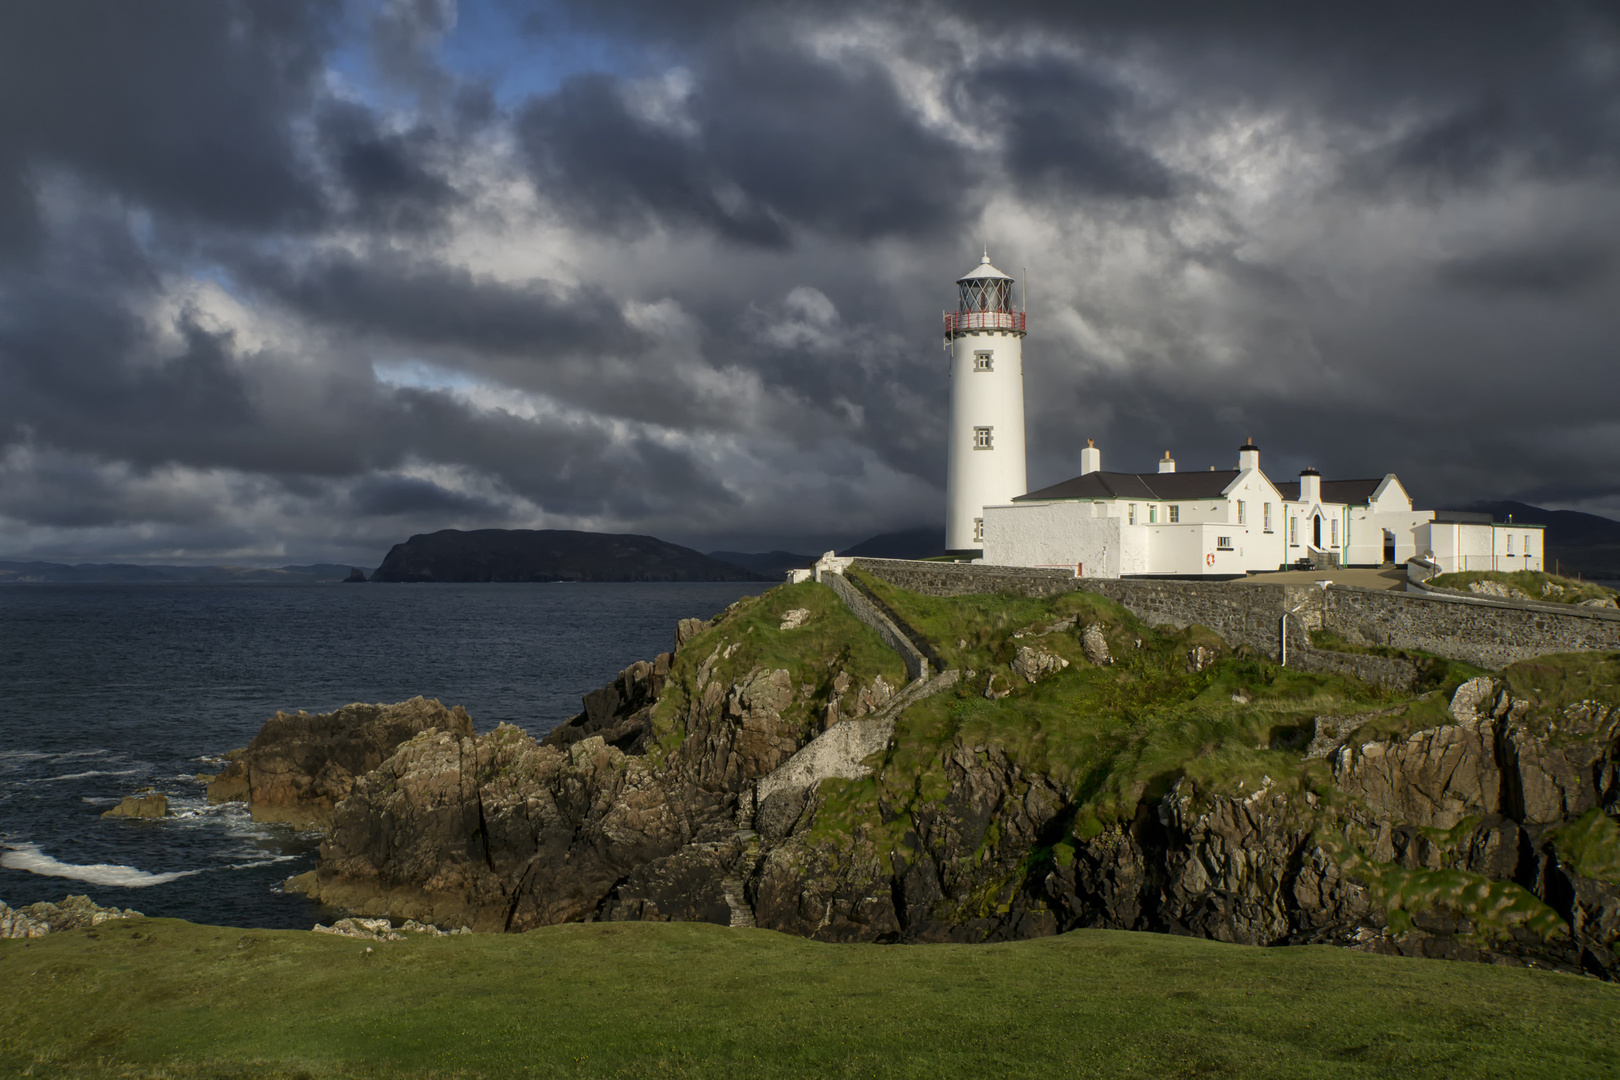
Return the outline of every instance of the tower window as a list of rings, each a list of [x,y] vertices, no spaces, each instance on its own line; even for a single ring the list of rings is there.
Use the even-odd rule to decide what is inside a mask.
[[[987,350],[982,350],[974,352],[974,371],[989,371],[993,370],[992,357],[992,352]]]
[[[1179,513],[1180,509],[1179,505],[1171,505],[1168,509],[1168,521],[1171,523],[1179,523]]]
[[[974,449],[987,450],[992,449],[993,444],[992,433],[992,426],[974,427]]]
[[[982,517],[974,518],[974,542],[978,543],[982,543],[984,539],[984,520]]]

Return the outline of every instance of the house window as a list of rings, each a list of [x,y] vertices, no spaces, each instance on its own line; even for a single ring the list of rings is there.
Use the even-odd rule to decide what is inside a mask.
[[[1272,520],[1272,505],[1268,502],[1263,504],[1263,529],[1265,533],[1273,533]]]
[[[982,543],[984,539],[984,520],[982,517],[974,518],[974,542],[978,543]]]
[[[1233,550],[1232,538],[1228,537],[1217,537],[1217,550],[1225,551],[1229,551]]]
[[[1337,547],[1339,543],[1339,521],[1335,519],[1331,523],[1331,546]]]
[[[992,352],[987,350],[974,352],[974,371],[989,371],[993,370],[992,361]]]
[[[1298,516],[1291,516],[1288,525],[1288,534],[1290,546],[1298,547]]]
[[[1137,510],[1137,505],[1133,503],[1128,505],[1128,524],[1135,525],[1137,522],[1136,514]]]
[[[1237,523],[1241,525],[1246,524],[1246,502],[1242,500],[1237,500]]]
[[[1506,534],[1506,554],[1510,556],[1514,555],[1513,538],[1512,534]]]
[[[992,448],[992,426],[974,427],[974,448],[980,450],[987,450]]]
[[[1168,521],[1171,523],[1179,523],[1179,505],[1171,505],[1168,509]]]

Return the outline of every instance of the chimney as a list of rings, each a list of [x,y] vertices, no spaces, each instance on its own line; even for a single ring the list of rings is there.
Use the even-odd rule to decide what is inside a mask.
[[[1259,470],[1259,449],[1254,444],[1251,435],[1244,445],[1239,448],[1239,471]]]
[[[1158,473],[1174,473],[1176,470],[1176,465],[1168,450],[1166,450],[1163,457],[1158,463]]]
[[[1299,501],[1303,503],[1320,502],[1320,473],[1313,468],[1305,468],[1299,475]]]
[[[1087,447],[1081,452],[1081,474],[1084,475],[1100,471],[1100,451],[1095,446],[1094,440],[1087,438]]]

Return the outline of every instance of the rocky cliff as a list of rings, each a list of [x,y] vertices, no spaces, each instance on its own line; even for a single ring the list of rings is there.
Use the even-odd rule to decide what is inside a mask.
[[[278,713],[268,721],[245,750],[234,753],[227,767],[208,784],[207,795],[211,802],[246,801],[255,820],[323,827],[330,825],[335,806],[350,794],[357,779],[382,765],[401,745],[419,733],[445,731],[461,737],[472,737],[471,719],[460,706],[447,709],[436,700],[418,698],[392,705],[354,703],[328,714]]]
[[[1544,657],[1489,674],[1435,658],[1408,690],[1370,684],[1343,673],[1287,670],[1201,629],[1150,628],[1105,598],[1080,592],[1043,599],[998,596],[920,597],[871,579],[861,583],[932,647],[946,674],[904,685],[899,660],[823,586],[804,582],[739,602],[711,623],[683,622],[674,652],[631,668],[586,700],[584,712],[539,743],[517,729],[425,731],[410,738],[337,803],[318,869],[300,887],[358,912],[509,931],[565,920],[685,919],[758,926],[834,941],[996,941],[1089,926],[1163,931],[1257,944],[1329,942],[1388,952],[1534,964],[1615,977],[1620,912],[1620,653]]]

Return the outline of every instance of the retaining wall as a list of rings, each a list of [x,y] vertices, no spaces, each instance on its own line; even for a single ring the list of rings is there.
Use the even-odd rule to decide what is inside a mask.
[[[854,565],[903,589],[933,595],[1005,592],[1031,596],[1049,596],[1081,589],[1111,598],[1151,625],[1204,625],[1232,644],[1246,644],[1278,657],[1283,614],[1289,613],[1289,653],[1310,647],[1304,632],[1324,629],[1353,644],[1413,648],[1491,669],[1546,653],[1593,650],[1620,650],[1620,612],[1537,603],[1489,601],[1339,586],[1277,585],[1133,579],[1077,579],[1067,570],[1024,569],[967,564],[857,559]]]

